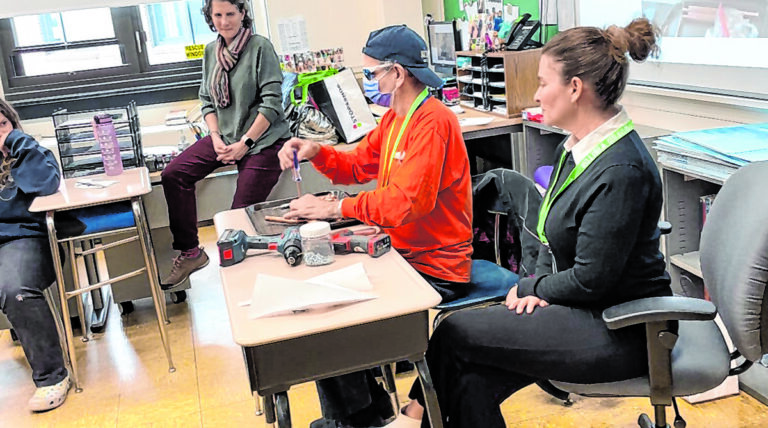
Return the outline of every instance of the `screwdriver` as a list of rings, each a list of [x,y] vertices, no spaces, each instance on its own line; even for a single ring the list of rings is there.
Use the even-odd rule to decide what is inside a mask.
[[[298,155],[296,148],[293,151],[293,164],[292,178],[295,183],[296,181],[296,186],[297,190],[298,198],[300,198],[302,194],[301,189],[301,185],[300,183],[302,180],[300,173]]]

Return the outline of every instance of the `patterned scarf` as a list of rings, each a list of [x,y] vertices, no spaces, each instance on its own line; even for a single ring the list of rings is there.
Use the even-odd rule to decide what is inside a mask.
[[[210,81],[210,93],[215,104],[222,108],[224,108],[230,105],[229,81],[228,73],[234,68],[238,61],[241,52],[248,42],[252,34],[251,28],[242,27],[231,43],[230,47],[227,47],[223,37],[220,34],[217,39],[216,56],[217,60]]]

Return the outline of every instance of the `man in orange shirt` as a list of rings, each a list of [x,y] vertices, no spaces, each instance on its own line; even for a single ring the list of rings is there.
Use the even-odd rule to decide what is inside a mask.
[[[469,282],[472,250],[472,203],[470,165],[457,117],[438,100],[428,95],[427,87],[441,87],[442,81],[428,67],[425,59],[427,47],[422,38],[404,25],[388,27],[372,32],[363,50],[365,94],[376,103],[389,107],[380,124],[365,137],[353,151],[344,153],[318,143],[294,138],[285,143],[278,155],[282,169],[293,168],[293,151],[297,151],[300,160],[309,159],[314,167],[337,184],[365,183],[377,178],[377,189],[340,201],[327,201],[312,195],[305,195],[291,202],[288,217],[319,219],[349,217],[380,227],[390,235],[393,246],[442,296],[444,301],[453,300],[466,294]],[[382,409],[388,406],[388,398],[368,373],[361,372],[318,382],[324,418],[337,420],[337,426],[380,426],[391,414]],[[370,394],[360,394],[360,384],[368,384]]]

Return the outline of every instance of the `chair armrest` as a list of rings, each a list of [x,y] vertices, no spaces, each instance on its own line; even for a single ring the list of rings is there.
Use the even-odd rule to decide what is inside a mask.
[[[610,307],[603,311],[603,319],[606,323],[608,328],[613,330],[633,325],[652,322],[676,320],[713,320],[717,312],[716,308],[711,302],[700,299],[678,296],[668,296],[639,299]]]

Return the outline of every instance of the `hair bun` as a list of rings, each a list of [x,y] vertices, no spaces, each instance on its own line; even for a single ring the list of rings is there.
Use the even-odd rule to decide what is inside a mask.
[[[626,54],[630,47],[630,43],[628,31],[624,28],[621,28],[613,25],[605,29],[603,33],[609,45],[609,52],[618,63],[626,63],[627,61]]]
[[[628,51],[630,55],[635,61],[642,62],[649,56],[658,52],[657,40],[658,36],[658,29],[646,18],[637,18],[623,29],[628,38]]]

